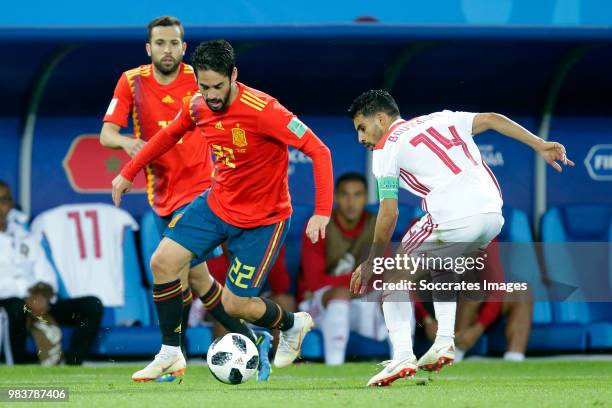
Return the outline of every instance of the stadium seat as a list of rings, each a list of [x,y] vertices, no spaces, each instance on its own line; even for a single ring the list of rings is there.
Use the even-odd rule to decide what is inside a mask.
[[[295,293],[297,284],[297,279],[300,269],[301,251],[302,239],[308,219],[314,214],[314,208],[311,206],[299,204],[292,204],[293,211],[291,221],[290,227],[285,239],[286,259],[286,265],[290,275],[291,279],[290,293]]]
[[[140,247],[143,258],[144,268],[148,286],[152,286],[153,278],[150,266],[150,259],[161,239],[161,235],[159,233],[154,220],[155,215],[153,211],[151,210],[145,212],[141,219],[140,226]]]
[[[113,320],[110,325],[114,326],[129,325],[134,325],[149,326],[151,323],[151,318],[147,304],[148,294],[142,283],[142,275],[133,231],[127,227],[124,232],[123,252],[124,254],[124,267],[125,275],[124,279],[125,301],[124,306],[112,309],[114,315]]]
[[[379,341],[362,336],[356,332],[351,332],[347,346],[346,354],[347,358],[387,358],[390,354],[390,348],[388,340]]]
[[[150,356],[155,354],[159,351],[161,340],[159,328],[151,326],[143,327],[110,327],[102,328],[97,349],[97,354],[107,356],[134,356],[138,355],[143,356]]]
[[[611,279],[608,271],[601,273],[601,265],[610,265],[610,253],[601,245],[578,246],[567,243],[588,242],[609,242],[612,219],[612,207],[603,205],[569,205],[548,210],[542,220],[542,238],[545,243],[544,254],[548,274],[554,285],[568,292],[573,291],[567,300],[552,303],[553,322],[583,326],[587,334],[589,347],[593,349],[612,348],[612,304],[608,302],[587,302],[587,300],[601,300],[610,299],[612,292],[610,287]],[[550,293],[558,299],[558,293]],[[583,273],[588,269],[592,273]]]
[[[533,242],[533,234],[527,213],[511,207],[503,206],[504,225],[497,238],[500,243],[499,248],[505,275],[508,281],[521,282],[527,282],[532,292],[534,301],[533,315],[532,319],[533,323],[552,323],[552,312],[547,289],[542,280],[542,273]]]
[[[187,341],[186,349],[189,356],[205,356],[213,340],[212,324],[206,323],[205,325],[188,328],[186,333]]]
[[[152,322],[149,301],[151,297],[143,286],[140,266],[137,256],[137,251],[133,232],[127,227],[124,236],[125,303],[123,307],[113,308],[106,308],[102,323],[101,333],[97,348],[97,354],[104,355],[148,355],[156,353],[159,349],[160,341],[159,331],[157,327],[151,327]]]
[[[302,344],[301,352],[301,356],[306,359],[323,359],[324,353],[323,338],[321,332],[315,329],[310,331],[306,336]]]

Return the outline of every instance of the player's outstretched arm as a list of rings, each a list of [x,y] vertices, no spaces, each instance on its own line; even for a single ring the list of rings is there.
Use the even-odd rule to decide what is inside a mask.
[[[527,130],[517,123],[502,115],[495,113],[479,113],[474,118],[472,132],[475,135],[490,130],[494,130],[501,134],[510,137],[530,146],[541,155],[543,159],[559,172],[562,172],[562,167],[557,161],[561,162],[566,166],[574,166],[574,162],[567,158],[565,147],[561,143],[545,141]]]
[[[362,287],[362,282],[368,282],[370,277],[366,275],[372,271],[371,264],[374,258],[384,256],[388,245],[390,242],[397,223],[398,215],[398,200],[395,198],[385,198],[380,203],[379,211],[377,215],[374,234],[373,243],[368,260],[359,266],[353,273],[350,286],[351,292],[355,294],[362,293],[365,288]]]
[[[312,159],[315,185],[315,214],[309,219],[306,229],[306,234],[312,243],[316,243],[320,238],[325,239],[325,230],[330,218],[333,200],[333,171],[330,151],[320,139],[316,135],[312,134],[304,145],[299,149]]]

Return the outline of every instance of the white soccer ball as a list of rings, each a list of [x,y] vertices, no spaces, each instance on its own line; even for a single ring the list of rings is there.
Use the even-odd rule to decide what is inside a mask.
[[[211,372],[216,379],[227,384],[239,384],[248,381],[257,371],[259,363],[259,356],[258,351],[255,345],[250,339],[243,335],[236,333],[229,333],[222,337],[215,340],[208,349],[207,356],[207,363]]]

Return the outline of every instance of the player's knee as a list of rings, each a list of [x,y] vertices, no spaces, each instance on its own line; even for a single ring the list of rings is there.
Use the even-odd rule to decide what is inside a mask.
[[[328,302],[334,300],[344,300],[348,301],[352,298],[348,288],[341,286],[336,286],[338,287],[333,287],[326,291],[323,297],[323,302],[326,306]]]
[[[156,250],[152,256],[150,262],[150,267],[152,272],[154,276],[161,276],[165,275],[169,273],[169,264],[162,251]]]

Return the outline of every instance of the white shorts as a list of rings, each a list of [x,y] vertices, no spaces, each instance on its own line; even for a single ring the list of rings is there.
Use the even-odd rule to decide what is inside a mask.
[[[462,255],[479,250],[484,250],[493,239],[499,234],[504,223],[504,217],[499,213],[483,213],[439,224],[434,224],[430,215],[426,214],[415,224],[411,227],[407,234],[402,238],[402,246],[406,253],[410,254],[426,248],[440,248],[447,244],[464,244],[460,246],[462,252],[454,255]]]
[[[380,341],[387,339],[388,335],[380,302],[368,301],[360,299],[352,299],[350,302],[350,331],[356,332],[362,336]],[[302,301],[299,305],[299,310],[307,312],[311,315],[317,328],[322,329],[324,320],[327,312],[323,305],[322,298],[325,292],[333,287],[327,286],[314,291],[312,298]]]

